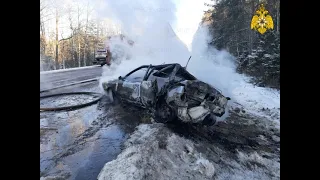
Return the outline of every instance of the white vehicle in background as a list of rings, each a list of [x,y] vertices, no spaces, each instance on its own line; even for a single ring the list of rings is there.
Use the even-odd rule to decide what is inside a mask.
[[[107,63],[108,57],[107,59],[108,53],[107,48],[105,43],[103,42],[101,42],[97,44],[97,49],[95,53],[95,58],[93,62],[93,64],[100,64],[102,66],[109,63]]]
[[[107,50],[105,49],[98,49],[95,53],[95,58],[93,62],[93,64],[100,64],[102,66],[106,64],[107,64]]]

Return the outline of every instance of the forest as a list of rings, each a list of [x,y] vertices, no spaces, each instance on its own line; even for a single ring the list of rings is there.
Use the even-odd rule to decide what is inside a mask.
[[[219,50],[224,49],[237,58],[237,72],[246,74],[252,77],[252,81],[258,86],[275,88],[280,89],[280,0],[211,0],[212,3],[205,4],[210,7],[208,11],[205,12],[202,22],[209,24],[210,33],[213,37],[210,44]],[[273,20],[274,28],[265,32],[264,34],[260,34],[260,33],[251,29],[250,25],[254,14],[261,4],[264,4],[264,6]]]

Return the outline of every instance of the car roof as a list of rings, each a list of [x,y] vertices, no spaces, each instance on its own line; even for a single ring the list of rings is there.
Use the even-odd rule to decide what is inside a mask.
[[[183,71],[182,73],[187,79],[191,79],[195,80],[198,78],[196,78],[191,74],[183,67],[180,64],[176,63],[172,63],[170,64],[153,65],[152,64],[148,65],[143,65],[133,70],[127,74],[124,78],[128,77],[129,76],[133,73],[143,68],[146,68],[154,70],[158,70],[158,71],[166,68],[171,69],[171,67],[174,68],[176,66],[180,66],[179,72]],[[150,71],[145,72],[147,73]]]

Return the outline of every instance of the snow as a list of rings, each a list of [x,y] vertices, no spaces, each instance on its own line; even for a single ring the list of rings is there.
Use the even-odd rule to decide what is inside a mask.
[[[125,149],[112,161],[106,163],[98,176],[98,180],[116,180],[162,179],[172,180],[195,179],[210,179],[214,178],[219,180],[236,179],[234,180],[246,179],[250,180],[255,179],[267,180],[268,179],[280,179],[280,159],[277,155],[262,151],[241,151],[236,149],[236,152],[230,152],[226,149],[221,149],[214,144],[208,144],[178,136],[163,124],[154,123],[152,124],[143,124],[138,126],[136,130],[125,143]],[[207,152],[199,153],[200,149],[211,149]]]
[[[162,124],[144,124],[137,127],[137,129],[125,143],[126,149],[114,160],[105,164],[98,177],[98,180],[115,180],[113,179],[122,180],[155,179],[161,180],[178,179],[212,179],[215,171],[213,164],[201,154],[195,150],[193,142],[182,137],[176,135]]]
[[[269,58],[273,56],[269,54],[264,54],[264,57]]]
[[[42,71],[41,70],[40,75],[43,74],[48,74],[60,72],[72,71],[82,69],[88,69],[92,68],[99,67],[99,65],[92,65],[94,66],[89,66],[74,68],[62,69],[56,70],[46,71]]]
[[[212,177],[214,174],[214,169],[215,171],[213,164],[208,160],[201,157],[202,158],[199,158],[196,162],[196,164],[199,166],[196,166],[195,170],[198,170],[201,174],[205,174],[208,177]]]
[[[240,163],[245,164],[250,164],[253,168],[253,170],[255,170],[259,172],[263,171],[261,167],[260,167],[257,165],[263,166],[271,170],[273,176],[277,178],[280,178],[280,164],[277,160],[279,159],[268,159],[263,157],[258,153],[257,152],[249,153],[238,152],[237,156],[240,161]],[[261,177],[262,174],[267,174],[265,173],[256,173],[256,177],[257,175],[261,175],[259,179],[270,179],[270,177]],[[246,172],[246,174],[251,174],[251,177],[254,173],[250,172]],[[247,176],[246,179],[249,179]]]
[[[243,80],[239,82],[238,83],[237,87],[233,89],[232,93],[233,97],[233,101],[242,105],[245,109],[245,111],[258,116],[262,116],[267,118],[273,121],[278,125],[278,129],[280,126],[280,91],[275,89],[260,87],[254,86],[253,84],[246,82],[246,80],[243,76]],[[235,107],[238,105],[233,104],[231,106]]]
[[[74,94],[69,96],[67,95],[65,96],[51,97],[41,100],[40,101],[40,107],[43,106],[48,107],[46,106],[55,107],[71,106],[88,103],[97,99],[96,97],[88,95],[83,94],[75,95]]]
[[[250,58],[253,59],[259,57],[255,55],[248,55],[249,60]]]

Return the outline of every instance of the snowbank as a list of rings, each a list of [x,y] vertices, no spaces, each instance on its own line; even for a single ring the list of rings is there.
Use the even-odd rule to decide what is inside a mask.
[[[245,112],[258,116],[264,117],[274,122],[276,127],[280,128],[280,90],[270,88],[258,87],[250,83],[245,82],[249,80],[243,76],[243,80],[238,82],[236,87],[232,90],[232,94],[233,98],[230,104],[231,109],[239,108],[245,110]]]
[[[226,180],[233,179],[237,180],[244,179],[259,179],[264,180],[280,178],[280,162],[279,155],[258,150],[256,151],[250,151],[236,150],[236,152],[230,151],[232,149],[225,149],[221,146],[215,142],[203,142],[199,141],[195,142],[177,135],[170,130],[163,124],[144,124],[139,126],[136,130],[125,143],[125,149],[119,154],[115,160],[106,163],[98,176],[98,180],[127,180],[150,179],[169,180],[173,179],[177,180],[192,179],[211,179]],[[201,150],[201,154],[198,150]]]
[[[177,136],[162,124],[144,124],[137,127],[137,129],[125,143],[126,149],[114,160],[105,164],[98,177],[99,180],[127,180],[150,179],[166,180],[173,179],[212,179],[215,171],[213,164],[195,150],[193,142],[184,138]]]
[[[43,74],[48,74],[60,72],[72,71],[82,69],[88,69],[92,68],[99,67],[99,65],[92,65],[94,66],[89,66],[74,68],[62,69],[56,70],[46,71],[42,71],[41,70],[40,75]]]

